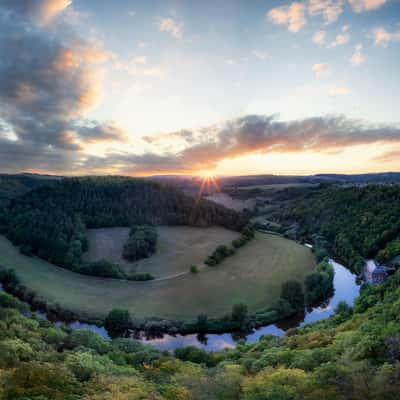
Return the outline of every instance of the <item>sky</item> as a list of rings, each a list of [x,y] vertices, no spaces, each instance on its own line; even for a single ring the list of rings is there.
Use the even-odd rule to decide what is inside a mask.
[[[0,173],[31,172],[71,175],[94,174],[145,175],[160,174],[214,174],[219,175],[349,173],[400,171],[400,119],[398,110],[400,87],[400,0],[306,0],[302,1],[232,0],[175,1],[89,0],[0,0]]]

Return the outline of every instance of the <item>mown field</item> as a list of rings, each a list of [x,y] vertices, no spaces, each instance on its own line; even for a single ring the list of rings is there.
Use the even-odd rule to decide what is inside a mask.
[[[304,183],[298,182],[300,183],[292,183],[270,184],[264,184],[244,185],[240,185],[234,186],[236,190],[237,189],[241,190],[262,189],[270,189],[276,191],[294,187],[305,187],[303,188],[316,186],[319,184],[308,183]]]
[[[220,316],[230,313],[233,304],[241,302],[247,304],[251,312],[269,306],[278,299],[281,284],[288,279],[303,281],[305,274],[314,267],[314,259],[312,253],[305,247],[278,236],[258,233],[255,239],[242,248],[233,256],[227,259],[217,267],[206,267],[197,274],[187,274],[178,278],[163,281],[143,282],[121,281],[80,275],[55,266],[41,260],[24,256],[4,237],[0,235],[0,264],[6,267],[15,269],[22,283],[50,301],[59,303],[63,307],[83,315],[103,317],[114,307],[126,308],[134,315],[141,317],[155,316],[176,319],[187,319],[195,317],[202,312],[212,316]]]
[[[83,257],[87,260],[94,261],[105,259],[118,264],[128,273],[149,273],[157,278],[161,278],[189,271],[191,265],[201,265],[204,261],[214,250],[220,244],[229,244],[238,237],[240,233],[219,227],[205,228],[197,228],[185,226],[157,226],[158,237],[157,250],[155,254],[149,258],[132,263],[125,260],[122,256],[123,246],[129,237],[129,228],[118,227],[112,228],[92,229],[88,230],[89,250]]]

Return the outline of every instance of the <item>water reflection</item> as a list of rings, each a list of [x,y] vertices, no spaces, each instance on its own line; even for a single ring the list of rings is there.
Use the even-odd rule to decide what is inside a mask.
[[[355,299],[358,297],[360,288],[356,281],[356,276],[349,271],[343,266],[333,260],[329,260],[335,271],[334,284],[334,295],[322,306],[317,307],[286,320],[280,321],[275,324],[266,326],[256,329],[249,334],[229,333],[204,335],[200,334],[180,335],[171,336],[167,335],[157,338],[148,338],[138,337],[137,339],[143,343],[151,345],[160,350],[172,350],[180,347],[189,346],[195,346],[206,350],[213,351],[235,347],[238,339],[244,339],[250,343],[258,341],[264,335],[270,334],[277,336],[283,336],[288,329],[325,319],[332,315],[336,307],[340,301],[346,301],[348,305],[353,305]],[[74,321],[65,325],[73,329],[83,329],[93,331],[108,340],[110,339],[104,327]],[[59,326],[65,324],[60,321],[54,321],[54,325]],[[50,319],[45,313],[38,313],[39,316]],[[0,282],[0,290],[3,290],[2,285]]]
[[[302,326],[306,324],[325,319],[332,315],[336,307],[340,301],[346,301],[348,305],[353,305],[354,301],[359,295],[360,288],[356,281],[356,276],[340,264],[332,260],[329,260],[335,271],[334,284],[334,295],[322,305],[306,312],[307,313],[301,313],[289,319],[280,321],[276,324],[270,325],[256,329],[251,333],[244,336],[246,342],[250,343],[258,341],[264,335],[270,334],[277,336],[283,336],[288,329]],[[175,336],[165,335],[161,338],[151,339],[141,339],[142,342],[152,345],[159,349],[168,350],[191,345],[211,351],[234,347],[236,343],[233,335],[229,333],[223,334],[208,334],[206,342],[198,340],[197,335],[179,335]]]

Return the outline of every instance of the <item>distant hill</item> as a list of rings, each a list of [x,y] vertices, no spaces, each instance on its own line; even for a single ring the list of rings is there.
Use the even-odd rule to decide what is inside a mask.
[[[21,195],[39,186],[54,180],[58,180],[62,178],[62,177],[46,175],[26,174],[17,174],[13,175],[5,174],[0,174],[0,204],[6,201]]]
[[[0,226],[3,219],[2,229],[15,245],[20,245],[25,253],[37,255],[58,265],[71,268],[80,263],[82,252],[87,248],[86,228],[94,228],[118,226],[131,226],[135,224],[151,224],[208,226],[217,225],[236,230],[241,229],[247,221],[243,215],[211,202],[201,199],[196,199],[171,186],[142,179],[111,177],[102,177],[64,178],[36,188],[12,200],[0,219]]]
[[[228,188],[239,186],[243,187],[247,186],[304,183],[322,183],[345,184],[395,184],[400,183],[400,172],[383,172],[381,173],[353,174],[324,174],[308,175],[304,176],[300,175],[258,175],[236,176],[224,176],[215,178],[217,185],[211,184],[204,185],[202,177],[192,176],[178,176],[174,175],[156,176],[148,178],[160,182],[165,182],[181,189],[188,193],[193,194],[198,193],[201,187],[204,194],[210,194]]]

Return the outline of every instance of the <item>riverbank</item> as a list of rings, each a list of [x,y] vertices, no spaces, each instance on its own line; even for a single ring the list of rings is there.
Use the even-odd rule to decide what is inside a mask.
[[[297,315],[277,323],[267,324],[247,333],[242,332],[213,334],[200,334],[196,333],[184,335],[179,334],[171,335],[165,334],[158,337],[146,337],[140,332],[133,336],[142,343],[151,345],[160,350],[172,350],[176,348],[187,346],[194,346],[205,350],[212,351],[235,347],[238,340],[243,340],[249,343],[257,342],[262,336],[269,334],[277,336],[283,336],[288,329],[296,328],[311,323],[326,319],[333,315],[335,309],[340,301],[344,301],[351,306],[359,295],[360,287],[356,281],[356,276],[353,274],[342,265],[332,260],[329,260],[335,271],[334,284],[334,295],[322,306],[316,307],[302,315]],[[104,327],[80,321],[72,321],[65,324],[72,329],[84,329],[94,331],[106,339],[110,339]],[[65,323],[59,320],[52,323],[60,325]],[[39,314],[43,317],[47,317],[47,314]]]
[[[282,285],[289,279],[303,282],[306,275],[314,269],[315,261],[310,250],[293,241],[272,235],[257,233],[256,238],[237,250],[235,254],[225,259],[218,266],[203,268],[198,274],[190,273],[163,281],[133,282],[82,275],[56,266],[40,259],[25,256],[3,236],[0,235],[0,264],[6,268],[14,270],[21,284],[15,293],[46,312],[58,314],[66,312],[64,319],[68,320],[72,318],[94,323],[103,321],[113,308],[122,308],[128,311],[135,320],[148,320],[150,316],[152,321],[184,321],[193,324],[193,319],[206,312],[209,321],[226,316],[231,314],[233,306],[240,303],[246,305],[250,314],[260,313],[274,306],[279,299]],[[259,324],[265,324],[277,320],[268,315]],[[208,331],[222,330],[211,326]],[[224,325],[223,330],[228,330]]]

